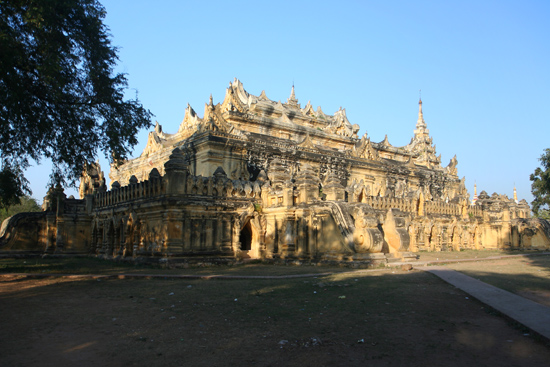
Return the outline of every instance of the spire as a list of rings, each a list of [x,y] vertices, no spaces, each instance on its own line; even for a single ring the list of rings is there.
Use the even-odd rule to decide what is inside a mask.
[[[518,204],[517,193],[516,188],[514,183],[514,185],[513,198],[515,203]]]
[[[298,100],[295,95],[295,90],[294,85],[293,83],[290,96],[287,101],[287,104],[294,106],[298,106],[299,108]]]
[[[432,139],[429,135],[429,131],[423,117],[422,104],[421,98],[419,98],[419,107],[418,118],[415,130],[414,131],[414,136],[407,148],[412,152],[415,159],[414,164],[421,165],[430,168],[437,167],[441,167],[441,156],[436,157],[436,147],[433,143]]]
[[[419,99],[419,111],[418,115],[417,126],[416,124],[417,129],[421,129],[422,127],[424,130],[427,126],[425,122],[423,117],[422,106],[422,101],[423,100]]]
[[[429,134],[429,130],[427,129],[427,125],[424,120],[423,116],[422,105],[422,101],[420,97],[419,102],[419,109],[418,118],[416,126],[416,128],[414,131],[415,137],[427,137]]]
[[[477,185],[478,184],[474,183],[474,194],[473,199],[471,205],[475,205],[478,199],[477,192]]]

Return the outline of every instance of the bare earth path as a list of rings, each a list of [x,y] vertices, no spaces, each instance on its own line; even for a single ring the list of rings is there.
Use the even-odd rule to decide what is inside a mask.
[[[549,366],[550,349],[544,340],[537,340],[527,331],[513,325],[461,291],[430,274],[414,271],[389,270],[344,272],[307,278],[273,279],[109,279],[0,277],[0,366],[223,366],[232,364],[263,366],[464,366]],[[251,267],[252,274],[263,269],[259,267]],[[299,268],[289,268],[290,273],[296,274]],[[311,269],[304,268],[301,273],[309,273]],[[275,269],[278,275],[284,270]]]

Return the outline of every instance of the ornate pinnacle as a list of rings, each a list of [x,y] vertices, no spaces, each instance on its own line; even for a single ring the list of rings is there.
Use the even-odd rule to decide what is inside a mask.
[[[293,84],[291,91],[290,97],[288,98],[287,103],[293,105],[297,105],[298,103],[298,101],[295,95],[295,91],[294,86]]]
[[[422,106],[422,101],[423,100],[419,99],[419,111],[417,123],[417,129],[424,128],[426,127],[426,124],[423,117]]]
[[[418,118],[415,131],[414,130],[415,136],[416,137],[421,136],[425,136],[429,135],[429,130],[427,129],[427,125],[424,120],[423,116],[422,107],[422,101],[423,100],[419,99],[419,109]]]

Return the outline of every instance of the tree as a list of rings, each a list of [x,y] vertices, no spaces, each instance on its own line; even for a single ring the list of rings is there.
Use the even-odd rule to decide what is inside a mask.
[[[53,167],[49,183],[60,183],[74,186],[86,162],[94,162],[100,149],[111,162],[117,162],[127,157],[137,142],[136,136],[140,128],[148,128],[151,123],[151,113],[145,109],[137,99],[125,99],[124,93],[127,89],[127,80],[124,74],[114,72],[117,60],[117,49],[111,45],[107,27],[103,23],[106,12],[97,0],[0,0],[0,157],[2,161],[2,172],[8,180],[11,176],[11,186],[26,182],[22,172],[32,161],[39,162],[44,157],[51,159]],[[21,190],[0,190],[0,205],[9,205],[26,193],[24,185]]]
[[[8,162],[2,162],[2,168],[0,171],[0,210],[7,210],[8,207],[19,204],[22,197],[26,194],[30,194],[30,190],[28,184],[28,182],[24,177],[20,167],[12,165]]]
[[[35,199],[27,195],[25,195],[20,198],[20,203],[4,208],[0,209],[0,224],[7,218],[19,213],[26,212],[37,212],[41,211],[41,207],[40,207]]]
[[[540,157],[541,167],[536,168],[534,173],[530,175],[530,179],[532,182],[532,193],[535,198],[532,202],[532,208],[534,215],[546,219],[550,219],[550,150],[548,147]]]

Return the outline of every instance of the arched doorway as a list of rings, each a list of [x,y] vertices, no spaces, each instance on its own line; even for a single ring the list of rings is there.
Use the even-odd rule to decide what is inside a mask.
[[[363,202],[364,198],[364,189],[361,189],[358,195],[357,196],[356,202],[360,203]]]
[[[124,245],[123,257],[129,257],[133,256],[134,236],[134,226],[133,224],[130,220],[126,226],[126,229]]]
[[[107,225],[108,226],[106,240],[104,248],[104,252],[105,256],[112,256],[115,246],[115,229],[113,224],[111,220]]]
[[[240,249],[242,252],[249,251],[252,249],[252,231],[250,221],[247,221],[246,225],[242,228],[241,233],[240,231],[239,241],[241,244]]]
[[[113,257],[117,257],[121,255],[122,253],[121,243],[122,237],[122,230],[121,225],[119,225],[115,227],[114,231],[114,239],[113,244],[112,255]]]

